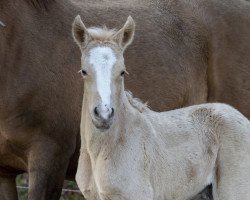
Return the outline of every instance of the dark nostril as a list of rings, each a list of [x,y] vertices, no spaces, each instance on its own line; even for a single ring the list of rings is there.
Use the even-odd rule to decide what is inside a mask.
[[[99,114],[96,106],[94,109],[94,114],[97,116],[99,116]]]
[[[115,109],[111,108],[112,110],[110,116],[111,117],[115,116],[114,115],[114,110]]]

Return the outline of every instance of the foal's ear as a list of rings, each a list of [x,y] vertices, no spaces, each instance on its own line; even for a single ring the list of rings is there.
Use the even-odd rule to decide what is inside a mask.
[[[87,29],[83,23],[81,19],[80,15],[77,15],[72,25],[72,31],[73,37],[76,43],[77,43],[80,48],[81,49],[85,47],[91,39],[91,37]]]
[[[126,49],[126,47],[132,43],[134,36],[135,28],[135,24],[133,19],[130,15],[127,19],[127,20],[123,27],[114,35],[114,39],[118,44],[118,45],[124,49]]]

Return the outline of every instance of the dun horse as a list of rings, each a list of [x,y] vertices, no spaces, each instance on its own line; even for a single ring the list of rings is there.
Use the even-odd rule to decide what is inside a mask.
[[[87,199],[118,200],[159,200],[170,199],[183,200],[191,198],[207,185],[212,183],[214,199],[227,200],[250,200],[250,121],[239,112],[226,104],[203,104],[161,113],[155,112],[137,100],[129,93],[124,90],[124,76],[126,72],[123,55],[124,51],[133,40],[135,27],[133,19],[129,17],[123,28],[118,31],[96,28],[87,29],[78,15],[73,24],[73,35],[82,52],[81,60],[82,64],[81,72],[84,79],[84,95],[82,108],[81,129],[81,149],[76,179],[81,190]]]

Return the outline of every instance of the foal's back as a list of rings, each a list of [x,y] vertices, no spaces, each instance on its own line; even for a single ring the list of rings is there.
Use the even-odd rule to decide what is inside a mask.
[[[157,113],[149,111],[145,114],[151,122],[154,131],[148,134],[149,139],[148,148],[151,153],[153,162],[151,177],[155,184],[154,193],[170,196],[175,196],[176,199],[184,199],[197,193],[208,184],[212,183],[215,191],[217,191],[219,198],[228,200],[232,199],[250,199],[250,180],[250,121],[239,112],[230,106],[223,104],[201,104],[203,105],[194,106],[161,113]]]

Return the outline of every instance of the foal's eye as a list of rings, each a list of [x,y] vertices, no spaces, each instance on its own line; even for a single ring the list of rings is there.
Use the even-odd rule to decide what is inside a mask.
[[[126,71],[122,71],[120,75],[123,76],[124,76],[125,72]]]
[[[84,76],[88,75],[87,74],[87,72],[86,71],[82,69],[81,71],[80,69],[81,74]]]

